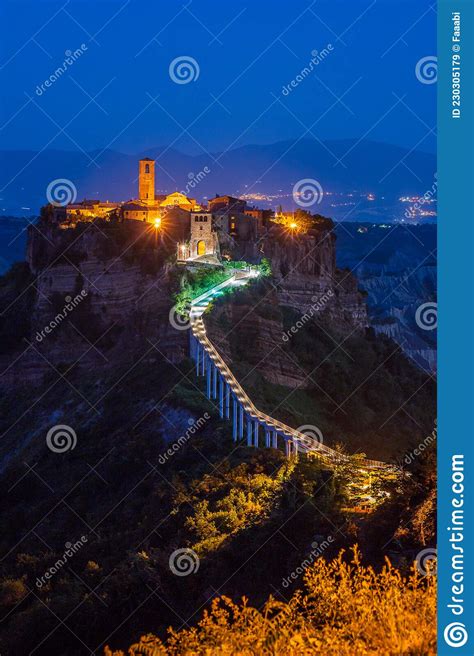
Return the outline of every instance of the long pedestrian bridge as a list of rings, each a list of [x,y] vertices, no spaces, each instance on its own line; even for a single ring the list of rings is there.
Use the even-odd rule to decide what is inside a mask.
[[[245,439],[249,447],[262,447],[284,449],[287,457],[294,457],[301,453],[312,453],[330,464],[342,464],[350,460],[349,456],[344,455],[324,445],[316,439],[281,422],[257,409],[207,335],[204,321],[202,315],[213,299],[222,295],[225,288],[245,285],[260,274],[257,270],[251,268],[245,271],[236,270],[231,277],[193,300],[190,311],[190,354],[195,364],[197,376],[206,377],[206,394],[208,399],[217,401],[220,417],[232,422],[232,435],[235,442]],[[386,468],[387,464],[376,460],[360,459],[356,464],[362,468],[378,469]]]

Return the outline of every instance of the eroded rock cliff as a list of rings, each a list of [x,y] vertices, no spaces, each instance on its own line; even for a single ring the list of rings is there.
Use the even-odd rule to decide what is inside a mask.
[[[362,329],[367,326],[367,314],[364,296],[358,289],[357,280],[347,269],[343,271],[336,268],[336,239],[330,227],[311,230],[306,234],[288,235],[288,231],[279,227],[274,227],[268,233],[263,245],[263,252],[271,262],[272,271],[277,287],[279,304],[290,307],[303,314],[313,311],[315,317],[323,313],[337,326],[351,326],[355,329]]]
[[[172,266],[168,261],[170,249],[166,243],[156,243],[157,237],[146,224],[132,222],[113,226],[101,224],[80,224],[75,230],[64,230],[42,223],[29,229],[27,259],[34,277],[31,284],[34,290],[30,321],[30,331],[16,357],[3,378],[3,383],[29,382],[39,379],[52,370],[89,369],[106,367],[110,362],[148,360],[164,357],[172,361],[179,361],[186,355],[187,341],[185,334],[173,328],[169,320],[169,313],[172,305],[169,276]]]

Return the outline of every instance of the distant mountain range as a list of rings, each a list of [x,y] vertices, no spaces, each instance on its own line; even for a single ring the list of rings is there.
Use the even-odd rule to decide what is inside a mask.
[[[292,198],[292,187],[300,180],[310,178],[318,181],[325,192],[321,203],[313,206],[313,210],[339,219],[391,222],[402,218],[404,209],[397,199],[403,195],[421,195],[432,188],[436,167],[436,155],[371,141],[343,140],[322,142],[312,139],[302,139],[298,141],[283,141],[269,145],[249,145],[222,152],[190,156],[168,147],[158,147],[133,155],[125,154],[108,149],[88,152],[52,150],[35,151],[0,151],[0,210],[7,215],[35,215],[46,201],[46,188],[51,181],[61,178],[71,180],[77,189],[78,200],[85,198],[120,201],[137,196],[137,159],[149,156],[157,161],[156,189],[159,194],[180,190],[199,200],[219,194],[250,195],[249,201],[263,207],[275,207],[281,204],[286,210],[296,207]],[[372,193],[375,199],[366,199]]]

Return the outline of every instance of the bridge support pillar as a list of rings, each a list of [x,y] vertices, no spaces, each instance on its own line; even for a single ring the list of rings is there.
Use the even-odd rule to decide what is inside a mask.
[[[225,416],[228,420],[230,417],[230,393],[231,395],[230,387],[228,383],[225,383]]]
[[[196,375],[199,376],[200,374],[200,356],[201,348],[202,348],[199,342],[197,340],[195,353],[196,371]]]
[[[219,409],[220,417],[224,419],[224,380],[222,376],[223,375],[219,375]]]
[[[251,447],[252,445],[252,440],[253,434],[252,436],[253,431],[252,428],[252,422],[250,417],[248,417],[247,420],[247,446]]]
[[[217,385],[218,373],[218,369],[216,365],[214,363],[213,370],[213,398],[217,400]]]
[[[285,438],[285,454],[288,459],[291,455],[291,444],[292,444],[290,439]]]
[[[271,444],[270,439],[270,432],[267,427],[265,430],[265,444],[266,448],[269,448]]]
[[[238,416],[237,409],[238,411],[237,401],[235,397],[232,398],[233,403],[233,441],[237,441],[238,431]]]
[[[256,420],[254,423],[254,447],[257,447],[258,449],[259,443],[259,422]]]
[[[240,402],[239,412],[240,418],[239,431],[239,435],[240,439],[243,439],[244,435],[244,410],[242,405]]]
[[[206,386],[207,398],[211,400],[211,379],[212,371],[210,359],[209,357],[207,364],[207,371]]]

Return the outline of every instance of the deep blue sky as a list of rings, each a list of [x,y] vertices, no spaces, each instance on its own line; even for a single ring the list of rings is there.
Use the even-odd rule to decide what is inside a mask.
[[[422,138],[435,123],[436,85],[420,84],[415,75],[415,65],[420,58],[436,54],[436,15],[429,0],[302,0],[235,0],[231,1],[195,0],[187,5],[166,0],[108,0],[53,2],[42,0],[28,2],[16,1],[1,4],[2,37],[0,51],[2,100],[0,112],[2,149],[101,149],[105,147],[131,153],[174,142],[174,148],[191,153],[219,150],[251,143],[265,143],[297,138],[319,118],[311,133],[321,139],[366,138],[400,145],[435,151],[435,135]],[[194,57],[200,66],[199,79],[184,86],[171,81],[168,70],[171,60],[184,54]],[[335,48],[314,74],[285,97],[281,88],[290,82],[311,59],[311,51],[323,49],[330,42]],[[83,42],[88,49],[53,86],[38,97],[34,90],[63,63],[65,51],[78,49]],[[341,103],[336,101],[354,84]],[[393,109],[397,97],[405,97]],[[102,90],[94,103],[90,99]],[[158,96],[156,105],[150,98]]]

